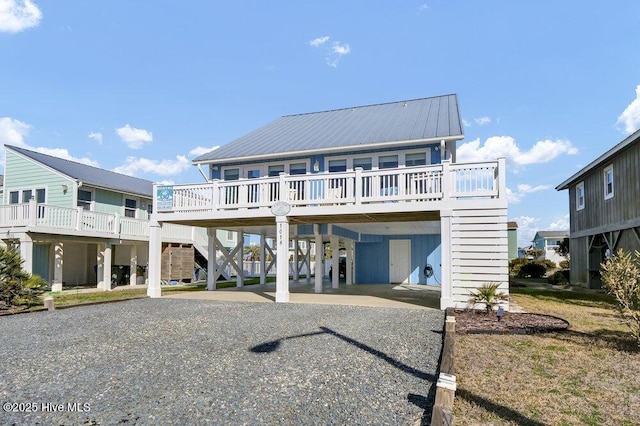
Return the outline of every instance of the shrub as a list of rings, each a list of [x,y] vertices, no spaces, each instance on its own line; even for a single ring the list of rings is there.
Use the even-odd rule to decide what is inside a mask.
[[[518,277],[523,278],[529,277],[534,278],[540,278],[544,276],[547,269],[544,264],[536,261],[537,262],[530,262],[522,265],[518,274]]]
[[[622,321],[628,325],[634,338],[640,347],[640,253],[636,250],[633,259],[630,253],[626,253],[622,248],[617,253],[605,262],[601,264],[601,275],[605,289],[616,298],[618,312]]]
[[[555,272],[547,278],[548,282],[551,284],[557,285],[562,284],[567,284],[570,282],[569,277],[569,270],[564,269],[566,270],[560,270]]]
[[[498,305],[503,301],[507,301],[509,298],[507,294],[498,290],[500,283],[485,283],[482,287],[471,291],[470,296],[469,303],[473,306],[484,303],[487,313],[491,313],[494,307]]]
[[[515,275],[517,276],[520,270],[520,269],[524,264],[529,263],[529,260],[525,258],[515,258],[509,262],[509,268],[510,274]]]
[[[562,269],[570,269],[570,262],[568,260],[564,260],[559,263],[559,267]]]
[[[36,275],[31,276],[22,269],[23,262],[17,249],[13,247],[0,247],[0,309],[7,309],[14,306],[29,305],[34,304],[38,297],[45,289],[46,283],[42,278]]]
[[[541,263],[544,267],[545,267],[547,271],[556,269],[558,266],[556,263],[550,260],[546,259],[542,260],[537,262]]]

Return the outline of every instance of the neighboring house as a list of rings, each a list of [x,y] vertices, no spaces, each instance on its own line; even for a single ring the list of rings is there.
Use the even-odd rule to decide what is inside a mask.
[[[557,253],[557,249],[564,239],[569,237],[569,231],[538,231],[535,235],[531,245],[533,249],[542,251],[542,258],[553,262],[559,266],[560,262],[568,260],[567,258]]]
[[[19,245],[25,271],[39,275],[52,284],[53,290],[61,290],[62,286],[96,284],[99,288],[110,289],[112,284],[139,284],[145,281],[148,259],[149,217],[152,207],[153,182],[120,174],[13,146],[5,146],[6,150],[2,205],[0,207],[0,230],[3,242]],[[166,227],[162,237],[164,257],[176,256],[181,248],[185,253],[201,250],[205,260],[207,245],[206,232],[202,229],[180,226]],[[189,264],[185,259],[183,277],[193,278],[193,253]],[[163,280],[176,279],[176,267],[165,270]],[[229,245],[235,245],[235,239],[231,242],[223,240]]]
[[[517,240],[517,229],[518,227],[516,221],[507,221],[508,241],[508,260],[510,261],[519,257],[518,253]]]
[[[640,178],[640,129],[604,153],[578,172],[557,186],[557,190],[568,189],[570,217],[570,240],[569,249],[571,261],[570,274],[572,284],[593,288],[601,288],[600,264],[620,248],[624,248],[628,253],[640,249]]]
[[[268,238],[276,238],[276,249],[271,253],[276,259],[288,259],[292,241],[307,241],[299,263],[308,265],[310,247],[315,246],[315,292],[323,292],[323,244],[346,248],[346,284],[391,283],[440,285],[441,307],[466,306],[470,290],[497,281],[502,291],[508,292],[508,259],[507,208],[504,159],[479,163],[462,164],[456,162],[456,143],[464,137],[456,95],[436,97],[285,116],[194,160],[194,165],[208,168],[210,183],[188,185],[155,185],[149,257],[150,296],[159,297],[160,246],[158,242],[163,228],[169,223],[204,226],[210,230],[226,229],[260,236],[261,246]],[[289,262],[276,262],[276,302],[287,302],[289,297]],[[340,250],[332,250],[331,263],[337,265]],[[332,274],[331,286],[337,288],[340,274]],[[208,289],[213,290],[214,274],[209,274]],[[231,265],[237,261],[232,253],[227,260]]]

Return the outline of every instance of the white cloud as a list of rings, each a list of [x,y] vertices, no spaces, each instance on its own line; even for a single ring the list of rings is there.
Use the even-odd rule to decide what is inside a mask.
[[[546,226],[546,230],[551,231],[562,231],[569,230],[570,228],[570,219],[569,214],[568,214],[563,217],[553,222],[547,227]]]
[[[190,151],[189,154],[190,156],[195,157],[208,153],[215,150],[219,148],[219,146],[210,147],[210,148],[198,146]]]
[[[103,136],[102,133],[98,132],[90,132],[88,135],[88,137],[96,141],[97,143],[101,145],[103,140]]]
[[[528,194],[541,191],[548,190],[552,188],[550,185],[541,185],[533,186],[526,184],[519,184],[518,187],[518,192]]]
[[[0,32],[16,33],[38,25],[42,17],[42,13],[38,6],[31,0],[0,0]]]
[[[505,157],[507,161],[519,166],[531,164],[546,163],[563,154],[574,155],[577,153],[577,149],[567,140],[546,140],[536,142],[532,148],[526,151],[522,151],[518,146],[513,138],[509,136],[494,136],[486,139],[484,145],[482,145],[479,138],[463,144],[457,148],[457,159],[461,162],[486,161],[494,160],[500,157]]]
[[[336,41],[329,45],[327,43],[331,37],[329,36],[323,36],[309,41],[309,45],[316,48],[322,48],[325,53],[325,60],[326,64],[332,67],[336,68],[341,58],[351,52],[349,44]]]
[[[631,102],[617,119],[617,125],[620,130],[629,134],[634,132],[640,128],[640,84],[636,88],[636,98]]]
[[[19,120],[8,117],[0,117],[0,144],[5,145],[26,146],[24,139],[28,134],[32,127],[29,125]]]
[[[464,127],[471,127],[471,123],[467,121],[463,118],[462,119],[462,123]]]
[[[424,3],[420,5],[419,9],[422,11],[427,10],[429,8],[427,4],[425,3]]]
[[[317,47],[322,45],[327,42],[330,38],[329,36],[322,36],[324,37],[319,37],[313,40],[309,41],[309,44],[312,46]]]
[[[116,129],[116,132],[125,143],[132,149],[140,149],[144,143],[152,142],[153,138],[152,133],[146,130],[132,127],[128,124],[120,128]]]
[[[119,166],[113,169],[114,172],[120,173],[132,176],[136,176],[140,172],[153,173],[157,175],[166,176],[177,175],[184,171],[190,166],[190,162],[185,156],[177,155],[175,160],[161,160],[161,161],[144,158],[128,157],[124,165]]]
[[[491,120],[489,117],[485,116],[483,117],[482,117],[474,119],[475,123],[480,126],[487,124],[491,122]]]
[[[508,220],[515,221],[518,226],[517,230],[518,238],[518,247],[525,247],[530,245],[536,233],[539,229],[538,224],[541,220],[538,218],[526,216],[519,216]]]

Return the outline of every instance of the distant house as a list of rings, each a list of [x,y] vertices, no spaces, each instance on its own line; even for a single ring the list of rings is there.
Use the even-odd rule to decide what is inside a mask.
[[[557,190],[569,190],[571,279],[572,284],[580,285],[591,288],[601,287],[600,272],[600,264],[621,247],[630,253],[640,248],[640,129],[610,149],[556,187]]]
[[[152,182],[13,146],[6,146],[5,171],[0,209],[0,231],[3,242],[19,246],[25,271],[39,275],[49,282],[54,290],[61,290],[64,285],[95,285],[100,288],[109,289],[114,285],[145,283],[148,260],[149,216],[152,211]],[[207,240],[206,232],[199,228],[180,226],[167,226],[162,236],[164,263],[162,279],[166,281],[176,279],[192,279],[194,272],[194,256],[201,251],[206,266]],[[228,245],[235,245],[235,241],[226,241],[226,233],[219,238]],[[176,259],[190,253],[179,267]]]
[[[456,162],[456,143],[464,137],[456,94],[435,97],[284,116],[194,160],[194,165],[208,167],[210,182],[204,184],[155,186],[150,247],[150,297],[160,296],[157,276],[160,266],[158,235],[166,224],[198,225],[213,230],[226,229],[260,236],[262,248],[266,239],[276,239],[276,250],[268,257],[276,259],[276,302],[288,302],[290,274],[295,278],[301,265],[309,266],[309,252],[315,249],[315,292],[322,292],[325,272],[323,243],[332,245],[330,264],[337,265],[344,252],[346,267],[345,284],[396,284],[441,286],[441,307],[466,306],[470,291],[489,282],[499,282],[501,291],[508,292],[508,261],[507,208],[504,159],[468,164]],[[293,252],[300,254],[291,272],[288,262]],[[340,274],[332,274],[331,287],[338,288]],[[214,275],[210,274],[209,290],[213,290]],[[236,264],[235,257],[229,256],[228,263]],[[266,270],[272,265],[265,264],[259,269]]]
[[[542,255],[544,259],[551,261],[558,265],[563,261],[567,260],[567,257],[557,254],[557,249],[564,239],[569,237],[569,231],[538,231],[534,237],[531,248],[538,250],[542,250]]]

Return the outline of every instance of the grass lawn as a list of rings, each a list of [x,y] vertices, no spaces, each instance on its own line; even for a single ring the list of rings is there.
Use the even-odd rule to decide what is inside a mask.
[[[530,335],[456,335],[455,369],[458,385],[454,407],[456,425],[640,425],[640,350],[632,339],[627,327],[619,321],[611,298],[605,295],[577,291],[512,287],[511,298],[527,312],[554,315],[570,322],[569,330],[564,332]]]

